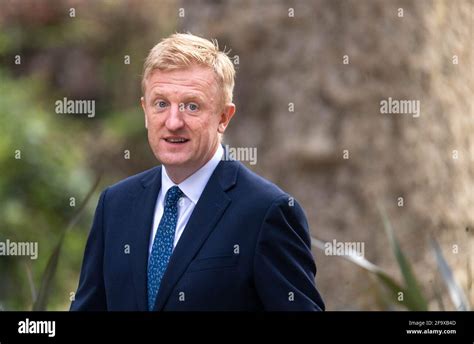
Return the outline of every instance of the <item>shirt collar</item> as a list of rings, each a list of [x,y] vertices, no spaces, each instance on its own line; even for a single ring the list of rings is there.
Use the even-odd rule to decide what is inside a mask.
[[[223,147],[219,144],[215,153],[211,159],[203,166],[186,179],[177,185],[185,195],[187,197],[196,205],[206,185],[215,169],[221,160],[223,155]],[[162,184],[162,195],[165,195],[169,188],[176,185],[169,177],[164,166],[163,165],[161,178]]]

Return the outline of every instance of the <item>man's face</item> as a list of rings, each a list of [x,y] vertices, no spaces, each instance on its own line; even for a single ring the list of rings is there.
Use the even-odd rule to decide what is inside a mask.
[[[222,108],[222,96],[214,73],[211,69],[197,65],[182,69],[167,71],[154,70],[149,76],[145,84],[145,93],[142,99],[142,106],[145,113],[145,121],[148,132],[149,143],[155,155],[167,168],[178,169],[189,172],[188,176],[201,167],[212,157],[219,143],[219,133],[223,133],[235,111],[235,105],[227,104]]]

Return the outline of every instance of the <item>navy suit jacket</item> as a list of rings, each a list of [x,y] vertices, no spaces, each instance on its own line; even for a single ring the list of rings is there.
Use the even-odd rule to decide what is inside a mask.
[[[324,304],[315,286],[316,268],[311,251],[310,238],[306,217],[300,205],[275,185],[255,174],[238,161],[221,161],[210,178],[174,250],[160,286],[154,310],[159,311],[201,311],[205,310],[232,311],[276,310],[283,311],[311,311],[324,310]],[[86,246],[78,290],[70,310],[147,311],[147,272],[148,250],[155,205],[161,185],[161,165],[126,179],[106,189],[100,196],[92,228]]]

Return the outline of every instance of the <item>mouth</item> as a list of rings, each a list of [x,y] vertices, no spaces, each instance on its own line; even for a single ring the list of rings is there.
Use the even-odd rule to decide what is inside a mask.
[[[175,136],[171,136],[169,137],[165,137],[164,140],[168,143],[174,145],[180,145],[184,144],[189,141],[189,139],[182,137]]]

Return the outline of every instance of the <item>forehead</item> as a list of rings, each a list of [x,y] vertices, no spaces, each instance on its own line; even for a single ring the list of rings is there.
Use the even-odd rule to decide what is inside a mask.
[[[211,98],[214,97],[217,87],[217,81],[214,71],[209,68],[200,66],[192,66],[186,68],[167,71],[164,71],[156,69],[151,72],[146,81],[146,93],[158,93],[167,95],[187,93],[196,93],[202,96]]]

